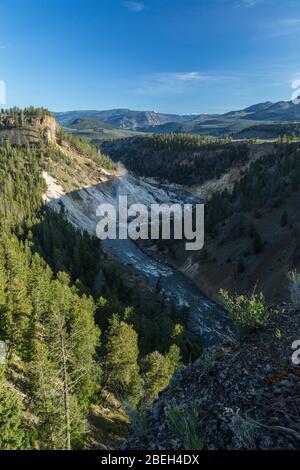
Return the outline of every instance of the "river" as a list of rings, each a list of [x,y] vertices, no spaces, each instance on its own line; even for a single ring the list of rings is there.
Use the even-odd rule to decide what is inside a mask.
[[[109,252],[124,264],[129,265],[138,273],[145,277],[150,286],[156,288],[159,282],[159,289],[162,297],[179,307],[188,307],[190,313],[187,328],[190,335],[200,337],[203,345],[207,347],[219,343],[225,335],[230,334],[232,330],[232,324],[225,311],[217,304],[208,298],[197,288],[195,284],[182,273],[167,265],[153,259],[145,253],[133,241],[129,240],[108,240],[102,241],[103,249]],[[92,235],[96,236],[96,226],[100,219],[96,215],[98,206],[103,203],[113,204],[117,209],[120,196],[127,195],[129,204],[140,202],[148,206],[153,203],[194,203],[200,201],[177,185],[163,185],[152,179],[138,178],[127,173],[116,178],[111,178],[106,182],[77,190],[66,194],[50,175],[43,173],[48,187],[45,199],[50,207],[59,212],[63,206],[68,220],[76,227],[86,230]]]
[[[128,240],[107,240],[102,242],[103,249],[111,253],[124,264],[130,266],[137,272],[145,277],[151,287],[155,288],[159,282],[160,292],[166,300],[171,301],[178,307],[188,307],[190,313],[187,328],[191,336],[199,336],[204,347],[215,345],[219,343],[225,335],[232,334],[232,324],[226,313],[219,305],[205,297],[205,295],[182,273],[166,265],[151,258],[146,254],[132,241]]]

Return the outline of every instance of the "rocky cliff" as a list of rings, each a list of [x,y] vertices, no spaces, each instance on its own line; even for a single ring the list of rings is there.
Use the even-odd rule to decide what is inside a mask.
[[[168,388],[155,403],[147,416],[142,433],[133,428],[126,448],[135,449],[188,449],[188,434],[196,434],[206,449],[300,449],[300,366],[292,363],[292,355],[297,356],[292,348],[293,342],[300,339],[300,312],[286,306],[281,306],[274,311],[266,329],[252,334],[249,338],[224,344],[216,348],[209,349],[190,367],[182,370],[176,375]],[[177,417],[177,426],[174,426],[174,412]]]

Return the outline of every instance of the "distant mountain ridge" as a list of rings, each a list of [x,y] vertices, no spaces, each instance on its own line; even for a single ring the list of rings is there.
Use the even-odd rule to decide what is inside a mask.
[[[231,111],[224,114],[197,114],[199,115],[189,114],[184,115],[174,114],[158,113],[154,111],[138,111],[127,109],[115,109],[100,111],[93,110],[79,111],[73,111],[54,113],[59,123],[63,126],[68,126],[72,127],[78,119],[101,122],[111,126],[116,129],[144,132],[165,133],[169,132],[182,133],[209,134],[219,136],[226,134],[238,135],[246,130],[250,137],[252,133],[251,129],[253,126],[253,138],[258,126],[263,124],[268,125],[272,124],[272,136],[274,133],[274,124],[278,126],[278,135],[282,130],[281,122],[300,122],[300,106],[295,104],[291,101],[281,101],[274,103],[269,101],[256,104],[241,110]]]
[[[137,134],[141,135],[141,132],[136,132],[132,130],[114,127],[110,124],[106,122],[97,119],[89,118],[81,118],[78,117],[64,125],[63,126],[65,132],[73,134],[81,138],[84,138],[90,141],[94,144],[97,145],[104,140],[116,139],[121,138],[131,137]]]
[[[66,126],[76,119],[90,119],[102,121],[116,128],[132,130],[140,127],[160,125],[169,122],[183,122],[195,118],[195,115],[188,115],[184,116],[173,114],[158,113],[154,111],[136,111],[128,109],[114,109],[110,110],[98,111],[92,110],[74,111],[54,113],[57,119],[60,124]]]

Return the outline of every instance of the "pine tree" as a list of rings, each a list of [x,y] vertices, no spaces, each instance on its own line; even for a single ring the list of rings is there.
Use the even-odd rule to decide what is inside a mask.
[[[4,263],[5,262],[4,257],[4,251],[0,243],[0,339],[4,340],[8,340],[11,327],[11,319],[8,314],[7,309],[7,297],[6,293],[7,285],[7,278]]]
[[[25,252],[20,248],[18,240],[15,238],[6,239],[5,247],[6,255],[6,265],[8,281],[7,284],[7,318],[9,319],[8,332],[7,331],[10,352],[13,350],[22,353],[24,349],[24,345],[23,342],[24,338],[23,334],[27,328],[32,308],[30,299],[27,288],[29,271],[28,260]]]
[[[132,402],[133,404],[137,404],[142,395],[142,380],[139,375],[138,354],[139,356],[138,343],[138,337],[132,326],[127,324],[119,319],[115,314],[110,322],[107,339],[106,348],[106,355],[104,360],[105,374],[105,380],[104,384],[114,393],[118,394]]]
[[[166,388],[179,364],[180,360],[180,351],[177,345],[172,345],[169,351],[166,355],[163,355],[157,351],[150,353],[144,360],[144,368],[145,372],[143,378],[144,378],[145,388],[144,403],[149,406],[158,396],[160,392]]]
[[[23,426],[22,411],[22,405],[20,399],[13,393],[7,390],[4,385],[0,383],[0,450],[13,450],[26,449],[27,445],[25,430]]]
[[[51,299],[46,317],[41,318],[37,328],[39,332],[39,340],[34,342],[33,359],[29,365],[30,386],[33,412],[40,418],[39,431],[44,448],[71,449],[73,440],[84,433],[84,422],[90,401],[99,381],[99,369],[94,359],[96,346],[99,339],[99,331],[93,321],[93,304],[92,300],[84,296],[80,299],[75,289],[68,286],[69,279],[61,274],[60,280],[51,281],[50,292]]]
[[[31,399],[31,403],[30,408],[39,418],[37,429],[38,433],[39,442],[42,449],[51,449],[51,450],[64,448],[63,438],[64,434],[63,407],[60,399],[59,386],[57,378],[57,372],[55,366],[49,358],[49,352],[47,347],[41,343],[35,342],[35,354],[32,361],[28,363],[27,370],[29,381],[29,395]]]

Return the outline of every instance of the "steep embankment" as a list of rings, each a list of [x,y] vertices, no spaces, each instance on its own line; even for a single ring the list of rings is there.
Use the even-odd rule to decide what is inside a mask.
[[[97,209],[100,204],[111,203],[118,212],[119,196],[127,196],[129,205],[136,203],[142,203],[147,206],[153,203],[166,204],[190,202],[194,199],[181,186],[174,184],[162,185],[153,179],[137,177],[129,174],[121,167],[116,167],[103,155],[88,143],[64,134],[56,123],[55,119],[49,115],[31,119],[26,115],[18,127],[14,121],[9,130],[9,123],[6,122],[5,136],[15,146],[26,134],[29,145],[47,145],[43,172],[43,176],[47,187],[43,197],[46,204],[57,212],[63,210],[66,217],[76,228],[87,231],[90,235],[95,236],[98,220]],[[158,261],[153,260],[144,253],[130,240],[120,241],[102,243],[103,248],[118,258],[123,263],[129,265],[146,279],[150,286],[166,300],[181,309],[188,306],[190,314],[189,330],[192,335],[200,336],[204,345],[219,343],[221,335],[231,326],[223,310],[201,294],[195,286],[180,273]],[[16,116],[20,119],[20,114]]]
[[[276,145],[263,152],[258,151],[254,160],[240,171],[237,167],[226,173],[218,180],[210,181],[197,188],[197,193],[206,198],[206,240],[204,252],[187,254],[180,248],[174,250],[176,255],[173,260],[175,266],[193,279],[210,296],[216,298],[221,287],[240,293],[249,292],[255,287],[263,291],[270,303],[288,299],[288,284],[286,275],[289,270],[300,268],[299,247],[299,216],[300,218],[298,175],[300,145],[296,144]],[[172,257],[167,253],[167,260]]]
[[[122,162],[128,170],[133,172],[139,176],[155,177],[163,181],[165,180],[188,186],[199,185],[213,179],[218,178],[233,167],[238,165],[242,166],[248,162],[252,156],[250,147],[244,143],[236,143],[232,144],[227,139],[217,140],[211,137],[202,137],[178,134],[156,135],[135,137],[120,140],[103,142],[101,147],[105,153],[111,157],[113,161]]]
[[[107,176],[101,182],[68,192],[63,188],[64,180],[55,179],[48,172],[43,173],[48,188],[44,196],[45,202],[58,213],[63,207],[66,218],[77,228],[86,230],[89,234],[95,236],[97,224],[99,220],[97,216],[97,209],[100,204],[109,203],[118,209],[118,196],[126,195],[129,204],[142,203],[148,206],[153,203],[169,203],[182,202],[182,198],[190,198],[189,194],[184,193],[181,188],[175,185],[171,187],[159,185],[153,180],[138,178],[131,175],[123,174]],[[123,263],[131,266],[146,279],[150,286],[166,300],[173,303],[180,309],[188,306],[190,319],[188,323],[189,331],[192,336],[200,337],[204,345],[209,345],[219,343],[221,337],[229,331],[231,326],[224,311],[204,296],[185,276],[168,266],[152,259],[144,253],[130,240],[114,240],[102,242],[103,248],[114,255]]]
[[[153,181],[120,174],[103,155],[97,153],[87,144],[70,139],[62,134],[50,116],[44,114],[31,124],[29,112],[21,128],[14,123],[2,149],[2,193],[5,197],[0,209],[11,216],[13,207],[21,220],[28,220],[28,238],[24,246],[14,233],[12,239],[4,240],[1,271],[2,283],[7,289],[2,296],[2,312],[6,314],[8,330],[5,334],[16,353],[6,375],[6,388],[11,385],[22,392],[22,400],[35,414],[27,417],[30,427],[38,426],[42,433],[39,437],[41,447],[66,448],[66,441],[53,441],[43,424],[49,422],[48,417],[54,416],[56,425],[61,429],[65,407],[56,405],[63,398],[60,385],[62,365],[52,353],[53,339],[65,337],[58,325],[80,325],[84,317],[88,320],[80,330],[73,330],[68,339],[77,338],[70,346],[70,352],[79,345],[78,354],[70,359],[70,375],[78,373],[77,367],[79,358],[86,371],[88,361],[91,381],[95,375],[94,355],[97,337],[94,327],[94,303],[80,294],[81,285],[71,287],[67,276],[56,276],[41,258],[30,251],[36,242],[42,251],[46,244],[53,244],[50,259],[58,270],[70,271],[74,263],[78,273],[81,264],[93,265],[91,258],[82,263],[84,252],[89,252],[92,246],[86,235],[76,232],[63,220],[56,224],[54,214],[46,210],[42,226],[37,214],[41,207],[41,195],[45,186],[41,177],[42,170],[47,186],[44,196],[45,200],[59,211],[63,205],[67,217],[78,227],[93,230],[96,222],[94,211],[98,202],[116,201],[123,190],[135,202],[138,197],[142,202],[184,200],[182,188],[162,186]],[[185,424],[191,413],[196,432],[208,448],[297,448],[299,439],[299,417],[298,369],[290,365],[291,343],[298,338],[299,313],[280,309],[279,315],[273,317],[266,330],[238,344],[234,342],[209,351],[191,368],[181,372],[170,387],[157,402],[149,415],[149,424],[144,431],[140,428],[138,437],[131,435],[130,447],[177,448],[187,447],[185,440],[188,434]],[[257,201],[265,203],[258,207],[269,209],[282,208],[282,202],[296,196],[298,175],[297,147],[288,147],[286,152],[282,147],[276,154],[255,161],[255,165],[237,189],[223,194],[211,208],[210,218],[226,225],[232,216],[232,208],[238,209],[236,197],[241,197],[240,205],[246,204],[250,221]],[[119,445],[126,432],[126,416],[120,412],[118,403],[107,404],[107,408],[93,405],[88,418],[88,446],[98,447]],[[224,312],[195,291],[190,291],[200,319],[200,331],[210,338],[224,329]],[[45,354],[48,370],[46,400],[51,403],[50,416],[47,406],[37,406],[41,397],[40,389],[36,385],[42,377],[33,383],[26,369],[34,357],[36,374],[42,369],[39,365]],[[163,335],[161,302],[148,311],[143,333],[151,329],[153,337],[160,339]],[[164,286],[158,277],[157,290],[172,283],[176,298],[182,298],[184,284],[167,276]],[[169,407],[173,409],[173,426],[184,418],[179,434],[170,425]],[[71,250],[65,266],[62,262],[66,250],[74,243],[79,250],[76,254]],[[35,137],[20,146],[10,146],[21,141],[24,132]],[[147,304],[146,291],[142,286],[139,300],[139,304]],[[87,356],[80,356],[88,341],[89,330],[91,347]],[[56,316],[67,313],[75,320],[70,322]],[[95,260],[100,249],[96,242],[92,256]],[[111,425],[112,421],[119,428],[117,440]],[[107,279],[113,284],[116,278],[114,269]],[[268,206],[275,193],[278,206]],[[20,223],[18,234],[22,239],[26,235]],[[82,394],[87,382],[81,375],[77,378],[82,381]],[[34,350],[32,344],[40,341],[41,350]],[[39,333],[48,329],[47,337],[41,338]],[[138,262],[145,267],[144,258],[137,257]],[[288,229],[285,216],[281,228]],[[272,187],[271,197],[263,191]],[[155,271],[157,263],[147,265]],[[53,366],[58,375],[52,376]],[[140,334],[141,341],[148,335]],[[107,425],[107,434],[101,432]],[[22,120],[22,112],[16,116]],[[122,288],[127,295],[127,286]],[[206,319],[211,322],[208,329]]]
[[[0,150],[1,223],[0,258],[1,319],[0,336],[9,352],[5,374],[5,383],[1,390],[1,404],[6,396],[6,390],[12,383],[13,397],[20,395],[20,411],[16,407],[17,420],[9,415],[9,423],[15,424],[22,413],[21,406],[34,413],[34,420],[29,417],[20,422],[20,427],[32,430],[32,445],[41,448],[77,448],[84,445],[116,447],[126,434],[127,418],[114,397],[111,404],[106,392],[129,399],[131,387],[124,392],[124,381],[132,379],[132,374],[126,371],[124,380],[117,369],[113,375],[113,384],[108,385],[105,375],[99,372],[99,363],[108,374],[107,355],[110,320],[130,333],[125,342],[123,331],[112,333],[121,336],[116,351],[123,345],[127,352],[132,344],[134,359],[128,366],[133,366],[138,387],[135,397],[138,401],[144,392],[139,365],[150,352],[158,350],[163,353],[171,347],[171,334],[178,321],[185,342],[183,320],[173,317],[171,309],[130,270],[123,268],[102,251],[98,241],[82,231],[76,231],[65,219],[42,207],[42,195],[61,200],[65,197],[80,209],[79,214],[73,212],[73,206],[65,208],[76,220],[79,227],[84,228],[83,208],[95,209],[88,199],[94,200],[95,194],[88,191],[94,181],[101,187],[107,183],[107,189],[102,191],[102,202],[114,193],[114,183],[118,181],[116,170],[110,162],[84,142],[68,138],[55,128],[53,142],[44,137],[45,128],[37,129],[45,115],[36,110],[31,130],[29,125],[30,115],[28,110],[13,110],[8,113],[15,120],[10,133],[9,129]],[[69,402],[62,392],[70,383],[69,396],[76,414],[75,426],[69,431],[65,424]],[[68,369],[61,367],[61,354],[53,353],[53,342],[60,338],[62,348],[67,337]],[[26,133],[29,137],[19,146],[14,139]],[[45,369],[47,373],[47,394],[43,393]],[[14,443],[10,440],[5,446],[26,446],[21,442]],[[101,348],[99,348],[99,331],[95,323],[101,326]],[[124,321],[110,318],[117,312]],[[100,282],[96,293],[94,288],[95,279]],[[55,420],[55,431],[47,424]],[[78,187],[83,192],[84,203],[80,197]],[[80,442],[78,441],[77,426],[80,430]],[[23,128],[17,125],[24,118]],[[35,140],[30,140],[30,134],[35,134]],[[70,433],[75,440],[70,443]],[[4,448],[1,436],[0,448]],[[121,358],[127,354],[118,353]],[[178,352],[175,345],[172,351]],[[154,192],[159,194],[159,187]]]
[[[57,124],[54,118],[49,114],[45,114],[40,117],[33,116],[31,117],[23,116],[19,117],[19,115],[6,117],[1,115],[0,118],[0,144],[8,140],[12,145],[19,145],[27,142],[36,143],[44,139],[49,144],[53,144],[56,142]]]
[[[0,296],[1,381],[0,386],[1,417],[0,450],[35,449],[51,449],[92,447],[102,448],[119,446],[127,432],[127,417],[116,400],[108,398],[98,406],[94,394],[100,386],[98,370],[99,331],[95,323],[96,303],[91,296],[95,275],[102,273],[104,289],[107,285],[104,273],[106,268],[111,269],[112,265],[100,248],[98,241],[76,230],[62,218],[43,208],[42,195],[46,185],[42,177],[42,170],[59,168],[59,162],[65,170],[69,161],[71,170],[73,163],[63,151],[65,145],[57,135],[59,131],[55,121],[46,110],[26,109],[22,111],[15,109],[0,113],[1,131],[0,156]],[[96,153],[84,158],[80,167],[84,177],[89,167],[96,168],[100,156]],[[63,344],[64,356],[64,377],[60,361],[59,344]],[[71,416],[72,428],[65,426],[67,409]],[[66,386],[69,390],[68,397],[62,392]],[[81,157],[80,152],[76,152],[78,162]],[[60,324],[60,331],[52,330]],[[59,338],[63,341],[55,343]]]
[[[299,198],[299,142],[283,143],[230,143],[192,136],[168,135],[162,136],[142,137],[107,143],[103,147],[114,160],[120,159],[133,171],[140,175],[156,176],[164,180],[180,182],[184,185],[185,190],[205,201],[205,247],[201,252],[188,253],[181,242],[147,242],[142,245],[151,255],[169,263],[189,277],[210,297],[218,301],[220,287],[226,288],[234,293],[251,291],[255,286],[264,291],[268,300],[276,302],[287,299],[287,283],[286,274],[291,268],[300,268],[299,247],[299,219],[300,215]]]
[[[246,449],[250,450],[265,449],[300,449],[300,366],[292,363],[292,343],[299,338],[300,311],[280,307],[273,315],[268,327],[263,331],[255,333],[240,343],[229,343],[217,348],[211,348],[189,368],[183,370],[176,375],[166,391],[162,394],[146,417],[143,435],[132,428],[127,448],[134,449],[196,449],[190,443],[200,440],[206,449]]]
[[[108,159],[92,146],[71,136],[64,135],[55,119],[48,111],[41,109],[40,112],[30,108],[22,112],[17,110],[0,116],[0,144],[4,144],[8,141],[12,146],[25,145],[46,145],[49,151],[47,154],[45,170],[46,170],[61,183],[65,191],[70,191],[78,189],[105,181],[117,174],[116,168],[109,159]]]

